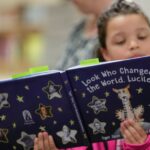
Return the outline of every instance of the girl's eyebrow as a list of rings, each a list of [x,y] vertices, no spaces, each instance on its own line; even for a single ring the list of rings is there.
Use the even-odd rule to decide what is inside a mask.
[[[112,34],[112,37],[116,37],[121,36],[125,33],[122,31],[119,32],[118,30],[116,33]]]
[[[142,27],[138,27],[137,30],[148,30],[146,31],[150,30],[150,26],[140,26]]]

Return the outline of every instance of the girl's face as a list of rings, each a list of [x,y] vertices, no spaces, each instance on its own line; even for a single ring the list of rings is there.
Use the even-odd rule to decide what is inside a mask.
[[[131,58],[143,56],[150,55],[150,28],[148,24],[143,16],[138,14],[131,14],[127,15],[121,15],[113,18],[108,22],[106,30],[107,31],[106,36],[106,49],[102,49],[102,54],[105,60],[107,61],[114,60]]]

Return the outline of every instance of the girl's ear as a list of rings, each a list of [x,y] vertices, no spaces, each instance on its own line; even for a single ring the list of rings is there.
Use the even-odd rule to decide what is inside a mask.
[[[107,49],[103,48],[100,49],[100,50],[103,57],[105,61],[111,61],[112,60],[109,54]]]

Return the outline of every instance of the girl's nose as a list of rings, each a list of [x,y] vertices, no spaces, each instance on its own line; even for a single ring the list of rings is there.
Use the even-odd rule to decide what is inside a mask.
[[[137,40],[132,40],[130,41],[130,45],[129,49],[131,50],[135,50],[139,48],[139,44]]]

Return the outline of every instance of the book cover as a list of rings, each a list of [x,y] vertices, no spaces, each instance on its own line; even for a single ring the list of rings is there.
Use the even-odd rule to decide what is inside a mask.
[[[75,107],[73,101],[74,101],[65,73],[57,72],[53,73],[48,73],[31,76],[26,77],[18,79],[2,81],[0,83],[0,149],[7,150],[31,150],[33,147],[33,141],[38,132],[42,131],[46,131],[53,136],[56,144],[58,148],[74,147],[78,146],[87,145],[87,137],[84,131],[79,115],[77,116],[78,111],[73,110],[77,107]]]
[[[145,57],[129,59],[130,60],[116,61],[88,66],[71,68],[66,71],[69,79],[70,84],[74,92],[74,96],[78,107],[80,111],[90,142],[94,142],[103,141],[122,138],[120,131],[120,122],[126,119],[126,118],[135,119],[139,121],[148,134],[150,131],[150,100],[149,96],[150,86],[150,56]]]

